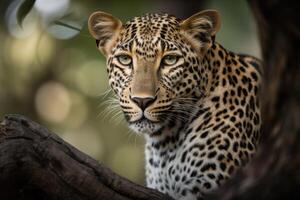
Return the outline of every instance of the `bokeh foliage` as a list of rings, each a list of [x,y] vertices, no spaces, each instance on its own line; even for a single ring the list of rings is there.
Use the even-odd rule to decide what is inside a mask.
[[[201,1],[192,0],[188,1],[172,0],[165,1],[151,0],[96,1],[62,0],[37,0],[31,10],[18,15],[17,11],[23,1],[19,0],[3,0],[0,5],[1,17],[0,39],[1,37],[0,57],[0,118],[9,113],[17,113],[25,115],[44,124],[57,133],[64,139],[127,178],[140,183],[144,183],[143,137],[137,135],[128,129],[121,113],[109,90],[104,59],[96,49],[95,41],[88,34],[86,23],[89,14],[97,10],[109,12],[125,21],[135,16],[150,12],[167,12],[182,18],[187,17],[202,9],[209,8],[220,10],[222,18],[222,25],[221,30],[217,36],[217,40],[227,48],[234,51],[259,56],[258,44],[253,20],[245,2],[239,0],[217,1],[219,0]],[[22,26],[18,25],[22,22]]]

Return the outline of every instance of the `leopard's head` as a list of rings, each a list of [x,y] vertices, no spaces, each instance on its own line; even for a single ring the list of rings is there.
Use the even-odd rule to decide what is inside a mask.
[[[217,11],[211,10],[207,10],[198,13],[184,20],[180,20],[173,16],[166,14],[147,14],[140,17],[136,17],[130,21],[124,24],[117,18],[107,13],[101,12],[95,12],[90,16],[88,24],[91,35],[96,39],[98,48],[107,59],[107,70],[109,78],[109,83],[119,100],[120,105],[131,128],[138,132],[145,133],[151,135],[157,132],[168,123],[175,120],[185,120],[190,111],[194,99],[199,97],[204,92],[208,77],[206,71],[207,66],[203,65],[204,56],[211,46],[215,35],[220,26],[219,15]]]

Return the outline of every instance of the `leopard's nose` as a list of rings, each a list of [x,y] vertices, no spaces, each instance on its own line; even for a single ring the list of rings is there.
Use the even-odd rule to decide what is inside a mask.
[[[130,97],[132,101],[144,111],[146,108],[156,100],[156,97]]]

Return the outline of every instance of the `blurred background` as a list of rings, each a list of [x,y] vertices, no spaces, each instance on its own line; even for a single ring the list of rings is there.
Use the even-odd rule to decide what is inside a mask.
[[[121,112],[113,102],[113,95],[109,90],[104,57],[98,51],[94,40],[89,34],[87,28],[87,19],[92,12],[98,10],[108,12],[119,18],[124,22],[135,16],[153,12],[166,12],[181,18],[186,18],[203,9],[216,9],[220,11],[222,22],[221,29],[217,36],[217,41],[230,50],[260,57],[255,25],[246,1],[236,0],[221,1],[217,0],[164,0],[127,0],[117,1],[91,0],[87,1],[71,0],[36,0],[33,7],[23,21],[22,26],[18,25],[17,12],[23,0],[1,0],[0,7],[0,36],[1,40],[0,51],[0,118],[9,113],[15,113],[24,115],[44,125],[77,148],[103,163],[121,175],[137,183],[144,184],[144,142],[142,137],[137,135],[128,129]]]

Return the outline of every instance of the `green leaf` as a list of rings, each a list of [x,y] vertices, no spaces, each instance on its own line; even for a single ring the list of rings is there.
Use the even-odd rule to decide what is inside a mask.
[[[36,0],[23,0],[23,1],[19,7],[17,11],[17,21],[18,25],[22,27],[22,25],[23,21],[28,14],[30,12],[33,7]]]

